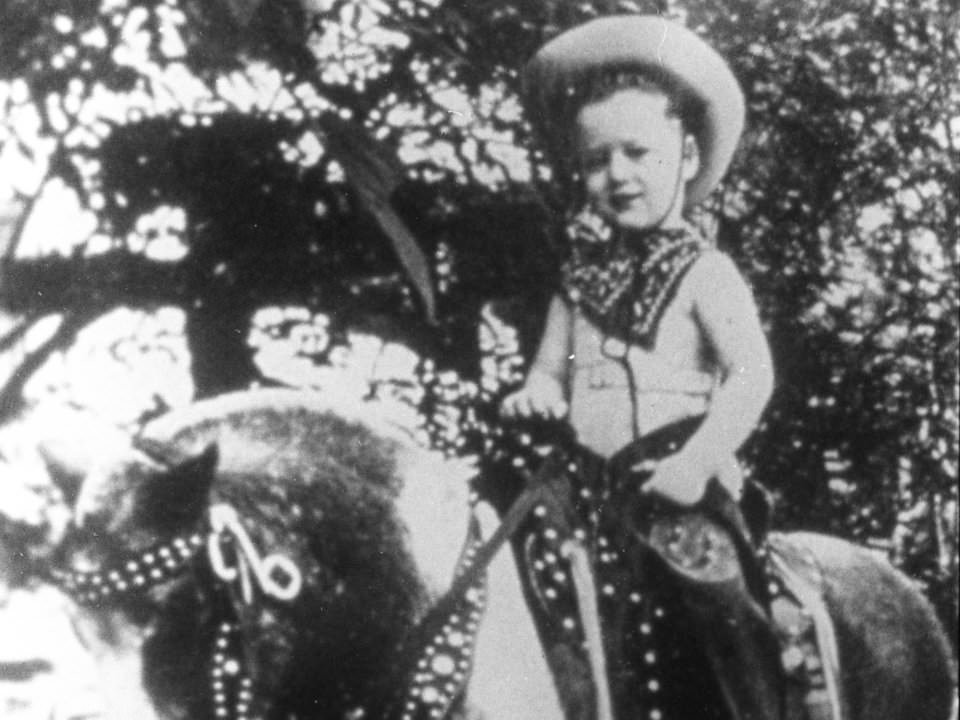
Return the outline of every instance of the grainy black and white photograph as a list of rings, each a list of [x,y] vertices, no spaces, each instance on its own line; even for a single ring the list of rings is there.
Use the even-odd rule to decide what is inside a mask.
[[[944,0],[0,0],[0,717],[4,720],[957,720],[960,207],[960,5]]]

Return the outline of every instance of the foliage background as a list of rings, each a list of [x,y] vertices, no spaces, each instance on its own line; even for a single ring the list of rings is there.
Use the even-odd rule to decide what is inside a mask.
[[[391,0],[3,0],[0,4],[0,150],[5,205],[0,228],[0,347],[7,372],[0,380],[0,421],[13,425],[51,384],[50,371],[102,319],[124,311],[155,325],[150,342],[131,332],[108,343],[110,361],[135,364],[148,354],[186,359],[187,386],[143,394],[124,421],[133,425],[175,403],[259,384],[322,384],[332,368],[354,373],[365,392],[392,394],[417,410],[425,439],[452,453],[481,456],[491,472],[481,490],[505,503],[516,489],[503,456],[506,439],[493,411],[498,397],[521,377],[561,253],[555,230],[563,211],[563,193],[535,148],[517,102],[517,69],[545,39],[589,16],[625,11],[662,12],[703,33],[728,58],[748,97],[748,130],[725,185],[696,218],[736,260],[753,286],[774,352],[779,382],[764,422],[744,452],[749,467],[778,497],[778,525],[828,530],[875,546],[923,584],[957,638],[958,258],[960,99],[960,13],[946,0],[751,1]],[[8,548],[39,543],[36,527],[7,511],[0,524]],[[373,373],[370,361],[403,347],[409,372]],[[74,208],[70,227],[54,224],[58,201]],[[270,351],[283,345],[284,370],[271,369]],[[30,575],[9,560],[9,577]]]

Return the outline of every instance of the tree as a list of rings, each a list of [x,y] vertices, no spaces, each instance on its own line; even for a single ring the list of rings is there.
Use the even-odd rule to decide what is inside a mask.
[[[812,6],[705,5],[700,16],[717,34],[734,41],[727,51],[748,89],[752,131],[721,207],[720,229],[752,276],[768,319],[781,383],[764,432],[756,439],[754,460],[763,477],[782,478],[786,522],[809,524],[814,517],[824,528],[870,542],[892,537],[897,558],[940,599],[945,618],[956,618],[957,332],[957,220],[960,214],[955,120],[960,104],[953,68],[957,57],[956,11],[941,3],[852,2]]]

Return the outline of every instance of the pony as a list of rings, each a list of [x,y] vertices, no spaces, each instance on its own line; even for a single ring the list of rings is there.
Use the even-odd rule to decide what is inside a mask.
[[[72,496],[73,522],[59,543],[52,579],[76,598],[74,624],[98,663],[108,720],[133,717],[155,720],[257,718],[393,719],[506,717],[552,720],[602,717],[591,702],[597,680],[552,645],[550,624],[538,611],[551,584],[527,562],[525,542],[541,520],[534,508],[513,530],[520,579],[507,552],[501,552],[461,597],[449,594],[498,522],[470,509],[469,468],[448,463],[421,449],[376,409],[301,391],[263,390],[226,395],[171,412],[151,422],[123,448],[77,470],[52,451],[44,453],[48,467]],[[949,646],[928,602],[912,582],[876,554],[839,539],[811,533],[772,533],[769,543],[817,588],[835,628],[845,720],[945,720],[950,717],[955,681]],[[624,657],[646,658],[650,650],[638,647],[643,628],[620,606],[619,625],[602,628],[614,654],[609,665],[615,719],[686,717],[693,706],[697,717],[731,720],[705,660],[696,654],[697,638],[680,613],[662,621],[662,698],[654,705],[644,700]],[[658,578],[677,603],[685,590],[682,577],[645,550],[654,538],[612,538],[642,575]],[[784,706],[783,720],[807,719],[796,701]]]
[[[51,578],[74,599],[74,625],[100,668],[106,720],[134,717],[155,720],[234,718],[462,718],[531,711],[544,718],[560,717],[542,656],[537,647],[513,568],[501,557],[454,599],[447,593],[455,576],[466,568],[490,517],[471,503],[468,481],[474,470],[420,448],[378,408],[318,393],[274,389],[228,394],[168,413],[148,423],[127,447],[81,469],[45,452],[51,473],[65,484],[82,476],[72,493],[73,521],[58,545]]]

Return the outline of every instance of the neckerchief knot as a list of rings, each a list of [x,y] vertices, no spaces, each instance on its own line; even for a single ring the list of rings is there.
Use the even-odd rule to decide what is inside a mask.
[[[592,211],[582,211],[565,226],[570,253],[561,270],[561,292],[607,335],[651,349],[664,311],[675,293],[681,279],[709,244],[691,225],[667,229],[657,228],[640,232],[617,231]]]

